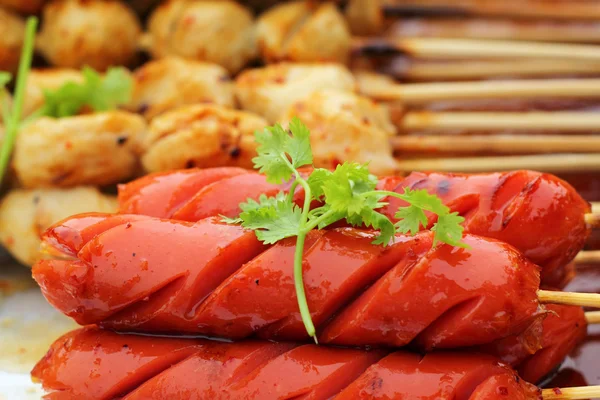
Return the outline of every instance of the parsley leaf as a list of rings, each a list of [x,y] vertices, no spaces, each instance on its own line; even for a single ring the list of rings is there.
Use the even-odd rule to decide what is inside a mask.
[[[278,184],[291,179],[293,171],[290,167],[285,152],[287,139],[289,141],[289,136],[285,130],[278,124],[271,127],[267,127],[262,131],[255,131],[255,141],[260,144],[257,148],[258,156],[253,158],[254,166],[261,173],[265,175],[268,182]]]
[[[131,78],[124,68],[112,68],[103,76],[87,66],[82,71],[84,79],[83,83],[68,82],[57,89],[44,91],[45,102],[40,114],[44,116],[59,118],[76,115],[86,107],[90,108],[95,111],[107,111],[130,101],[133,85]]]

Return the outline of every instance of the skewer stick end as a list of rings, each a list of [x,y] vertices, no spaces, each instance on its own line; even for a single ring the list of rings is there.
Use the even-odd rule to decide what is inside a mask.
[[[600,386],[588,386],[584,387],[562,388],[558,388],[542,389],[542,400],[572,400],[596,398],[600,398]]]

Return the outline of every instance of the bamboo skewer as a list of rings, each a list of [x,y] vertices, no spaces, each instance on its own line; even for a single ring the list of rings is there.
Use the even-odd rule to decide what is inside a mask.
[[[515,156],[449,158],[396,160],[396,168],[401,172],[420,171],[461,172],[471,173],[480,172],[507,171],[521,169],[538,170],[551,173],[600,171],[600,154],[553,154],[549,155],[537,155]]]
[[[593,214],[600,214],[600,202],[591,202],[591,210]]]
[[[391,139],[392,148],[402,153],[417,153],[422,152],[443,154],[448,153],[524,153],[587,153],[600,152],[600,136],[582,135],[482,135],[475,136],[439,135],[427,135],[425,136],[396,136]]]
[[[484,2],[473,0],[460,0],[452,2],[445,0],[382,0],[382,12],[387,15],[397,15],[407,11],[413,14],[417,11],[433,13],[440,15],[450,15],[461,16],[470,15],[501,16],[517,18],[529,18],[533,17],[542,18],[588,20],[600,20],[600,4],[592,2],[563,2],[554,2],[550,4],[543,0],[530,0],[525,3],[502,0],[488,0]]]
[[[574,261],[577,264],[585,264],[596,263],[600,262],[600,250],[594,250],[592,251],[580,251],[575,258]]]
[[[543,400],[581,400],[593,398],[600,398],[600,385],[598,386],[587,386],[583,387],[563,388],[558,388],[542,389],[541,395]]]
[[[554,60],[550,63],[546,60],[526,59],[522,60],[454,60],[443,62],[412,61],[404,67],[391,68],[390,73],[396,77],[412,81],[461,80],[487,78],[501,76],[544,76],[564,74],[589,75],[600,74],[600,63],[590,62],[574,62],[570,60]]]
[[[521,41],[472,39],[432,38],[381,38],[355,37],[352,41],[352,52],[357,53],[380,53],[384,54],[397,52],[421,58],[438,59],[481,58],[506,59],[506,58],[579,60],[600,61],[600,47],[593,45],[544,43]]]
[[[594,112],[570,112],[566,111],[548,112],[468,112],[456,111],[448,112],[414,111],[405,114],[399,127],[402,131],[419,130],[447,130],[460,129],[483,130],[521,130],[566,131],[573,132],[578,131],[587,132],[600,130],[600,113]]]
[[[588,324],[600,324],[600,311],[592,311],[590,312],[586,312],[585,315],[586,320]]]
[[[541,289],[537,291],[538,300],[542,303],[546,303],[571,305],[587,307],[600,308],[600,293],[586,293],[566,292],[542,290]]]
[[[600,98],[600,79],[571,79],[549,80],[516,80],[494,81],[454,82],[444,82],[401,84],[396,83],[389,77],[371,73],[357,73],[356,76],[360,93],[377,100],[390,101],[402,101],[404,105],[419,104],[442,100],[498,99],[513,98],[538,98],[542,97],[563,98]],[[598,64],[598,73],[600,73],[600,64]]]

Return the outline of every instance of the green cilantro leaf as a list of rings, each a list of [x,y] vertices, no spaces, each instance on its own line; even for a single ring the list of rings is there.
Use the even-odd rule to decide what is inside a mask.
[[[254,230],[258,239],[266,244],[273,244],[282,239],[289,237],[297,236],[300,232],[302,214],[302,210],[295,204],[291,206],[286,201],[269,201],[270,205],[264,205],[260,207],[254,207],[239,214],[242,221],[242,226],[248,229]]]
[[[333,172],[322,168],[315,169],[307,179],[297,169],[310,164],[314,169],[309,130],[295,117],[290,123],[290,133],[277,124],[255,133],[258,154],[253,160],[256,168],[272,183],[279,183],[295,178],[289,194],[280,193],[274,197],[260,196],[259,201],[250,200],[239,205],[242,210],[238,218],[223,218],[227,223],[240,223],[245,228],[254,230],[258,240],[270,245],[284,238],[297,236],[294,257],[294,276],[299,309],[307,333],[316,340],[315,331],[303,285],[303,258],[306,234],[314,228],[322,229],[343,219],[351,225],[370,227],[380,232],[373,244],[386,246],[394,240],[396,231],[416,233],[427,224],[426,210],[438,214],[438,221],[434,227],[434,245],[439,241],[463,247],[467,245],[461,242],[463,228],[459,225],[464,219],[456,214],[449,214],[449,210],[436,195],[431,195],[424,190],[406,190],[403,194],[376,190],[377,178],[369,173],[367,165],[349,162],[338,165]],[[400,198],[410,204],[400,209],[396,216],[401,220],[395,225],[390,219],[375,210],[387,204],[381,201],[388,196]],[[303,207],[298,207],[293,201],[293,191],[298,185],[303,188],[305,196]],[[315,200],[325,203],[315,209],[309,210]]]
[[[461,241],[462,239],[464,228],[461,224],[464,222],[464,218],[456,212],[440,215],[436,224],[430,229],[435,232],[433,244],[435,246],[439,241],[456,247],[469,248],[467,244]]]
[[[400,208],[395,216],[400,220],[396,223],[396,227],[401,233],[405,234],[410,232],[413,235],[417,233],[421,230],[420,226],[427,227],[428,221],[423,209],[418,207],[414,205],[409,205],[409,206]]]
[[[418,190],[412,190],[406,186],[404,193],[398,197],[408,202],[412,205],[420,208],[427,211],[430,211],[438,215],[447,213],[449,212],[449,208],[443,204],[442,200],[438,197],[436,195],[430,194],[424,189]]]
[[[332,172],[326,169],[318,168],[313,170],[313,171],[308,178],[308,184],[315,199],[321,199],[324,195],[324,188],[330,180],[333,174]]]
[[[0,71],[0,89],[4,89],[5,86],[11,81],[12,77],[13,76],[9,73],[4,71]]]
[[[294,170],[290,167],[289,162],[285,153],[286,143],[289,137],[288,133],[278,124],[271,127],[267,127],[262,131],[255,131],[255,140],[259,145],[257,148],[257,156],[253,158],[254,166],[261,173],[265,175],[268,182],[278,184],[290,180]]]
[[[287,142],[285,148],[291,159],[292,165],[296,169],[306,165],[313,165],[313,159],[312,150],[310,142],[310,132],[308,129],[298,118],[295,117],[290,121],[289,126],[292,136]]]
[[[124,68],[110,68],[104,76],[86,66],[82,71],[84,79],[83,83],[68,82],[57,89],[44,91],[45,102],[40,115],[58,118],[66,117],[78,114],[83,108],[88,107],[95,111],[107,111],[126,103],[130,100],[133,86],[132,80]]]

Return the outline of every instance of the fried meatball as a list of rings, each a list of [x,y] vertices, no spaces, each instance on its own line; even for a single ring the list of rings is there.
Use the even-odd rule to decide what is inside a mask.
[[[170,0],[158,7],[151,16],[149,22],[149,40],[147,45],[152,55],[157,58],[174,55],[192,59],[217,63],[233,73],[237,72],[256,56],[256,42],[254,32],[253,17],[250,11],[241,5],[229,0],[215,1]]]
[[[53,187],[66,187],[89,184],[102,185],[117,183],[131,176],[136,169],[141,138],[146,128],[145,120],[137,115],[121,111],[107,112],[56,119],[44,117],[26,125],[19,133],[15,144],[13,166],[20,183],[26,188]]]
[[[38,70],[33,70],[29,73],[25,89],[25,93],[23,107],[23,115],[26,116],[32,113],[44,105],[44,90],[48,90],[57,89],[68,82],[76,82],[78,83],[83,81],[83,76],[80,71],[72,69],[40,69]]]
[[[38,49],[51,64],[60,67],[79,68],[87,65],[97,70],[105,70],[112,65],[129,65],[135,57],[139,39],[141,34],[141,26],[135,14],[124,3],[114,0],[53,0],[44,8],[42,29],[38,37]]]
[[[198,103],[210,103],[232,107],[234,106],[234,87],[226,70],[219,65],[171,57],[149,62],[133,73],[134,87],[130,108],[140,113],[150,120],[159,114],[179,106]]]
[[[49,226],[71,215],[84,212],[116,212],[117,208],[116,197],[103,194],[95,187],[78,187],[67,189],[39,189],[31,190],[19,189],[9,192],[0,203],[0,241],[7,250],[20,262],[26,265],[31,265],[40,258],[40,237]]]
[[[240,74],[236,80],[236,96],[242,108],[256,113],[263,116],[270,122],[275,122],[279,117],[291,104],[308,96],[318,89],[330,88],[351,91],[355,89],[354,77],[346,67],[340,64],[318,64],[283,63],[271,65],[261,68],[247,70]]]
[[[303,62],[319,62],[328,61],[345,63],[350,49],[351,34],[345,20],[334,4],[326,3],[315,7],[304,1],[297,1],[276,6],[262,15],[259,19],[257,25],[257,35],[259,48],[262,56],[268,62],[280,61],[285,60]]]
[[[143,165],[147,171],[152,172],[195,167],[237,166],[247,168],[253,168],[252,158],[256,155],[255,151],[256,145],[253,134],[257,130],[262,130],[268,123],[262,118],[251,113],[213,105],[194,105],[180,108],[166,113],[154,119],[150,125],[149,132],[144,141],[144,148],[145,152],[142,158]]]
[[[25,23],[21,17],[5,9],[0,8],[0,71],[4,71],[15,72],[18,66],[22,46],[25,33]]]
[[[384,16],[383,14],[381,0],[350,0],[345,9],[345,16],[350,28],[351,32],[356,35],[374,35],[380,33],[384,25]]]
[[[315,165],[320,167],[331,168],[345,161],[351,161],[369,164],[371,172],[378,175],[385,175],[394,173],[396,168],[389,139],[396,131],[385,111],[368,98],[349,92],[328,89],[315,92],[307,98],[293,104],[281,117],[280,121],[285,124],[294,116],[299,118],[311,131],[311,144],[313,152]]]
[[[4,7],[15,11],[22,14],[38,14],[42,9],[46,1],[47,0],[0,0],[0,7]]]

